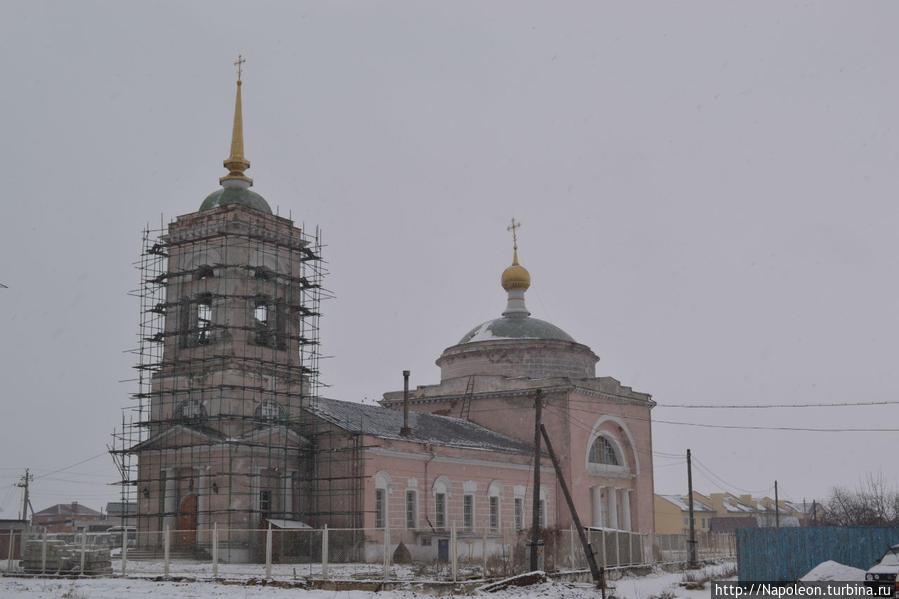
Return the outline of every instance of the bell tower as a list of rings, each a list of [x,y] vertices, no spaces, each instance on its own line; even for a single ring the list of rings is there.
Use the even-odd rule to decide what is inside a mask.
[[[308,475],[309,461],[304,408],[314,403],[318,388],[318,308],[323,274],[319,231],[310,232],[275,214],[262,196],[250,190],[254,181],[244,174],[250,165],[244,154],[242,103],[243,56],[239,60],[231,146],[219,187],[205,198],[198,211],[180,216],[159,231],[145,231],[141,263],[141,326],[138,369],[139,391],[122,427],[118,455],[123,475],[123,494],[135,493],[139,548],[150,551],[162,547],[167,529],[174,547],[196,551],[209,545],[213,526],[218,526],[224,561],[244,561],[258,558],[260,540],[249,529],[265,528],[268,519],[297,520],[309,509]]]

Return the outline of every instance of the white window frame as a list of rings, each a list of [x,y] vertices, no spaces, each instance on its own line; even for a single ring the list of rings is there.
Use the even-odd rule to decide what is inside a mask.
[[[390,490],[392,483],[390,475],[385,471],[379,471],[374,475],[375,483],[375,494],[374,498],[375,518],[375,522],[376,528],[389,528],[389,507],[390,509],[389,500]],[[383,491],[381,512],[380,516],[377,509],[377,503],[378,491]],[[376,525],[380,517],[383,526],[379,527]]]
[[[449,506],[451,482],[446,476],[438,476],[435,480],[432,486],[432,492],[434,499],[434,510],[435,516],[434,527],[439,530],[448,528],[449,518]],[[438,495],[443,495],[443,513],[442,511],[443,520],[441,524],[439,516]]]
[[[474,493],[465,493],[463,497],[462,507],[463,525],[464,530],[473,530],[475,518],[475,497]],[[465,511],[467,507],[469,511]]]
[[[488,496],[487,525],[489,529],[495,531],[500,530],[502,523],[501,512],[502,514],[502,495],[503,487],[502,482],[498,480],[494,480],[489,484],[487,495]]]
[[[405,519],[406,528],[409,530],[415,530],[419,528],[418,523],[418,490],[413,488],[407,488],[405,491],[404,503]]]

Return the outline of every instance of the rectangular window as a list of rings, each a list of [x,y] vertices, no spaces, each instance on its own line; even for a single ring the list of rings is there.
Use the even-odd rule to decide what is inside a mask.
[[[516,530],[522,530],[524,527],[524,499],[520,497],[516,497],[514,500],[514,522]]]
[[[418,528],[417,521],[417,492],[414,490],[406,490],[406,529],[414,529]]]
[[[489,499],[489,525],[491,530],[498,530],[500,523],[500,510],[499,497],[495,496],[491,496]]]
[[[256,303],[253,314],[254,326],[255,333],[254,338],[254,343],[258,345],[271,345],[271,334],[269,316],[269,307],[263,299]]]
[[[688,517],[684,517],[683,520],[683,524],[684,526],[688,526],[689,525],[689,521]]]
[[[386,519],[385,506],[385,489],[375,489],[375,528],[384,528]]]
[[[259,510],[264,514],[269,514],[271,510],[271,491],[267,490],[261,490],[259,496]]]
[[[463,527],[468,530],[473,529],[474,523],[474,495],[466,494],[463,498]]]
[[[546,514],[545,513],[545,501],[542,499],[539,500],[538,519],[539,517],[538,525],[541,529],[545,527]]]
[[[211,339],[212,309],[211,299],[205,298],[198,301],[196,310],[197,326],[197,335],[196,340],[198,344],[206,344],[210,343]]]
[[[446,529],[446,495],[443,493],[437,493],[435,496],[435,525],[437,529]]]

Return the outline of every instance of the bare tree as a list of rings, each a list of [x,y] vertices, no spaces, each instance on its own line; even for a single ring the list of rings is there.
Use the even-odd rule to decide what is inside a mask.
[[[899,492],[888,486],[882,473],[876,475],[869,473],[854,491],[844,487],[834,487],[829,498],[824,501],[815,518],[816,522],[821,525],[850,526],[899,525]]]

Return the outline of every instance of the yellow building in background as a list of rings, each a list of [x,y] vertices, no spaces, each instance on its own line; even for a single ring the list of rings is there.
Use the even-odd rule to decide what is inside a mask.
[[[654,499],[655,521],[655,534],[681,534],[689,531],[689,510],[688,497],[684,495],[655,495]],[[712,506],[710,499],[694,491],[693,496],[695,530],[703,532],[709,530],[711,518],[715,516],[715,510]]]

